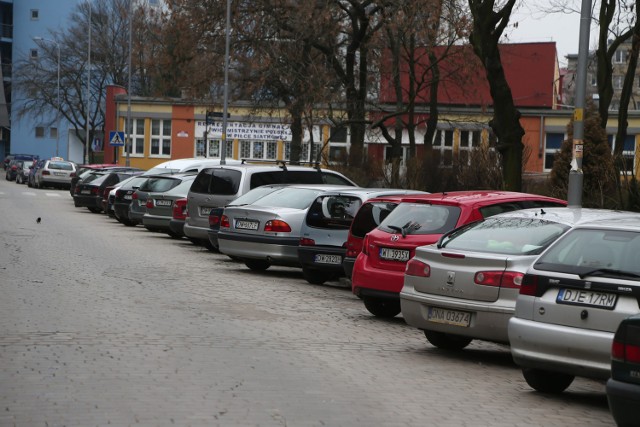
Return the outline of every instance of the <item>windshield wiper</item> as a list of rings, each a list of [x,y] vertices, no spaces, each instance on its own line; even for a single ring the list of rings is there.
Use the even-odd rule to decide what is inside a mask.
[[[398,232],[402,233],[403,237],[405,236],[404,232],[402,227],[397,226],[393,225],[387,225],[389,226],[387,227],[396,232]]]
[[[588,276],[603,276],[612,275],[616,277],[625,278],[636,279],[640,278],[640,275],[635,273],[627,272],[615,269],[605,268],[598,268],[579,274],[579,277],[582,279]]]

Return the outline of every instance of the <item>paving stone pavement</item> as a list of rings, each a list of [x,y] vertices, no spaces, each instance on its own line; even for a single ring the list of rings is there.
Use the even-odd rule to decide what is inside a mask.
[[[431,347],[420,332],[408,327],[400,317],[389,320],[374,319],[340,281],[323,286],[308,285],[297,269],[273,268],[258,274],[220,254],[137,227],[125,227],[110,218],[74,207],[67,190],[28,190],[35,196],[25,196],[26,187],[0,181],[0,426],[423,426],[613,426],[602,383],[579,378],[562,396],[536,394],[526,385],[506,346],[474,341],[464,352],[448,353]]]

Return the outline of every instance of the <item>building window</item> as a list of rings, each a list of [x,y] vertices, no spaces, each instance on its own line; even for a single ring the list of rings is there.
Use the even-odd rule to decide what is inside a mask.
[[[562,133],[546,133],[545,144],[545,148],[544,169],[548,171],[552,169],[556,152],[560,151],[562,144],[565,139],[565,135]]]
[[[44,138],[45,136],[45,128],[41,126],[37,126],[39,127],[35,127],[35,137],[38,138]]]
[[[402,145],[401,150],[400,166],[405,168],[406,164],[406,160],[408,156],[408,148],[410,147]],[[390,146],[386,146],[384,152],[385,164],[390,164],[391,158],[392,147]]]
[[[38,54],[38,49],[30,49],[30,58],[33,59],[37,59],[39,55]]]
[[[31,20],[39,20],[39,9],[32,9],[31,8],[30,13]]]
[[[434,153],[438,154],[440,159],[439,164],[442,166],[450,167],[453,163],[453,144],[454,130],[437,130],[434,139],[433,143],[433,147]]]
[[[621,173],[631,173],[635,171],[635,162],[636,140],[636,135],[627,135],[625,139],[624,146],[622,152],[622,162]],[[614,135],[608,135],[608,141],[613,153],[617,144],[617,142]]]
[[[142,156],[144,155],[144,119],[132,119],[130,123],[124,133],[128,133],[131,142],[130,153],[131,155]],[[125,148],[123,146],[123,154]]]
[[[151,140],[150,155],[155,156],[170,157],[171,153],[171,120],[165,120],[153,119],[151,122]]]
[[[58,129],[54,127],[53,127],[49,129],[50,137],[51,138],[57,138],[58,134]]]
[[[590,74],[590,76],[591,86],[593,87],[597,86],[597,80],[596,75]]]
[[[331,142],[338,142],[345,143],[347,142],[347,138],[348,132],[347,127],[343,126],[339,126],[341,127],[333,127],[331,128],[330,139]]]
[[[322,143],[313,143],[313,153],[310,152],[310,146],[309,142],[303,142],[301,147],[300,160],[302,162],[309,162],[313,163],[318,158],[318,154],[322,148]],[[291,142],[286,142],[284,148],[284,160],[290,160],[291,146]]]
[[[481,142],[481,130],[472,131],[466,130],[460,130],[459,153],[459,164],[471,165],[471,152],[475,149],[479,147]]]
[[[623,83],[623,76],[614,76],[613,79],[613,84],[615,89],[622,89]]]
[[[626,62],[626,53],[628,53],[624,50],[616,50],[614,57],[614,63],[619,64]]]

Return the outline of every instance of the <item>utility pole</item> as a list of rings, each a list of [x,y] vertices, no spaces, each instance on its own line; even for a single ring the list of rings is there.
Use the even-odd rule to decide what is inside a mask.
[[[225,166],[226,162],[227,126],[228,106],[228,88],[229,84],[228,82],[230,47],[230,18],[231,0],[227,0],[226,21],[226,32],[225,30],[226,37],[225,42],[224,87],[223,123],[222,127],[221,144],[220,164]]]
[[[569,173],[567,202],[570,207],[580,207],[582,202],[583,182],[582,160],[583,156],[584,124],[584,114],[586,90],[587,65],[588,59],[591,10],[591,0],[582,0],[581,11],[579,39],[578,61],[576,73],[576,99],[573,119],[574,119],[573,145],[572,154],[571,169]]]
[[[127,100],[127,116],[125,146],[125,165],[130,166],[131,137],[132,124],[131,121],[131,93],[132,71],[131,69],[132,65],[132,31],[133,7],[132,9],[133,0],[129,0],[129,20],[128,61],[128,77]]]
[[[84,163],[89,164],[90,133],[90,97],[91,69],[91,46],[92,24],[92,11],[91,0],[89,0],[88,4],[89,8],[89,19],[88,42],[88,50],[87,73],[87,86],[86,109],[86,125],[85,146],[85,150]]]

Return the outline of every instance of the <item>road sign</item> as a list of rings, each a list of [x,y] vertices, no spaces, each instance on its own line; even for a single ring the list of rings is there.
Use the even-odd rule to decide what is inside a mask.
[[[125,144],[124,136],[124,132],[122,132],[110,131],[109,135],[110,145],[113,146],[124,146]]]

